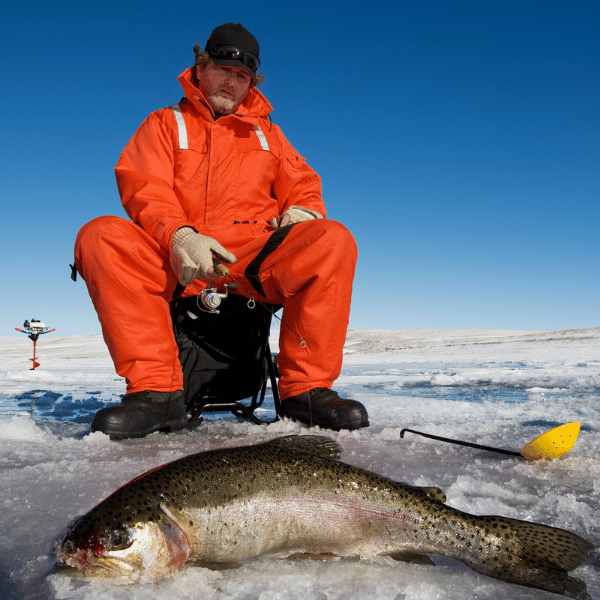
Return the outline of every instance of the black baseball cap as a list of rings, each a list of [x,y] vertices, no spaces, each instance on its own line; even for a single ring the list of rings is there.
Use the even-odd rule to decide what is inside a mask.
[[[257,69],[260,64],[259,55],[259,44],[255,37],[241,24],[228,23],[215,27],[206,44],[205,49],[211,57],[215,64],[222,66],[237,67],[243,69],[255,78]],[[236,53],[231,49],[239,51]]]

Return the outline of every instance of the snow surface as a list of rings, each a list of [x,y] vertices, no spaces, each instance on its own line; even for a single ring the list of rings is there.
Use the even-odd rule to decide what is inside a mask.
[[[366,404],[372,426],[356,432],[326,433],[343,445],[345,461],[412,484],[444,488],[451,506],[477,514],[499,514],[571,530],[600,545],[600,328],[554,332],[482,331],[349,331],[342,375],[334,388]],[[219,447],[254,444],[282,435],[308,432],[307,428],[286,421],[266,426],[252,425],[227,415],[216,415],[195,430],[116,443],[88,429],[92,414],[108,402],[119,402],[125,383],[116,375],[101,336],[55,337],[48,335],[38,341],[39,368],[31,372],[32,343],[25,337],[0,337],[0,599],[54,599],[173,600],[186,598],[268,600],[388,599],[392,600],[547,599],[559,596],[486,578],[453,560],[435,556],[436,567],[399,563],[388,558],[331,560],[326,562],[258,559],[236,569],[216,571],[190,566],[172,578],[158,583],[121,586],[75,580],[52,573],[54,545],[71,519],[88,511],[118,487],[148,469],[188,454]],[[583,424],[576,446],[559,460],[534,462],[430,440],[408,433],[400,439],[402,427],[517,451],[544,431],[573,420]],[[600,555],[597,549],[573,575],[585,581],[591,598],[600,599]]]

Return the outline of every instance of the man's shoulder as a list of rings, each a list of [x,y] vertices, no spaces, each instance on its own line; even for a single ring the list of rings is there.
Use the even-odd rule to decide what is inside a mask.
[[[175,103],[172,105],[168,106],[157,109],[149,113],[145,120],[149,122],[164,122],[167,118],[171,122],[173,118],[173,113],[178,110],[183,113],[183,107],[180,107],[180,103]]]
[[[185,120],[189,122],[195,119],[202,119],[203,117],[188,99],[184,97],[182,99],[170,105],[158,109],[152,112],[147,116],[146,121],[155,125],[170,128],[175,127],[181,118],[185,115]]]

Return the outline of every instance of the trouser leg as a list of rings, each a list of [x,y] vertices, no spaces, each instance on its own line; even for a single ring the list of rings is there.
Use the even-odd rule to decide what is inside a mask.
[[[75,244],[75,258],[77,269],[85,282],[101,323],[103,335],[118,374],[126,379],[128,393],[150,390],[165,392],[183,389],[183,377],[169,311],[169,303],[177,282],[168,262],[168,254],[138,226],[129,221],[117,217],[105,216],[93,220],[80,230]]]
[[[351,234],[343,225],[331,220],[320,219],[293,225],[277,248],[265,256],[258,269],[259,286],[248,276],[257,255],[256,242],[251,249],[241,248],[238,254],[239,260],[230,267],[232,275],[245,281],[242,292],[255,291],[258,298],[260,289],[266,301],[284,305],[280,335],[280,351],[278,360],[281,376],[279,385],[281,398],[286,398],[320,387],[330,388],[340,373],[349,318],[353,279],[357,255],[356,244]],[[260,245],[265,246],[264,239]]]

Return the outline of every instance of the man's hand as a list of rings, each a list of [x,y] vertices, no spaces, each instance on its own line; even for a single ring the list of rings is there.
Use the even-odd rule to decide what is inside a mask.
[[[189,227],[182,227],[174,234],[171,247],[170,260],[171,265],[181,284],[186,286],[192,283],[196,278],[203,279],[211,279],[215,274],[213,262],[213,255],[223,262],[232,263],[238,259],[224,248],[221,244],[211,237],[199,234]]]
[[[271,223],[273,227],[277,228],[292,224],[317,218],[323,218],[323,215],[317,211],[299,206],[294,205],[280,216],[274,217]]]

